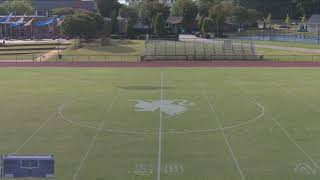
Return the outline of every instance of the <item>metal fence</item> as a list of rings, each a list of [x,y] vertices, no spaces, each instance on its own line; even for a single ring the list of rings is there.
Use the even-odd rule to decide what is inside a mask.
[[[57,55],[49,56],[34,54],[32,55],[0,55],[0,61],[17,62],[140,62],[141,60],[141,56],[135,55]]]
[[[292,62],[320,62],[320,55],[267,55],[262,57],[262,59],[265,61],[270,61],[287,62],[285,61]]]
[[[130,55],[96,55],[92,56],[90,55],[86,56],[80,55],[73,55],[53,56],[49,57],[33,55],[17,55],[13,56],[11,55],[9,56],[0,56],[0,62],[78,62],[84,62],[88,63],[93,62],[100,62],[104,63],[113,62],[133,62],[138,63],[144,61],[164,61],[168,62],[169,61],[217,61],[221,60],[236,61],[263,61],[294,62],[320,62],[320,55],[273,55],[257,56],[253,59],[252,56],[232,56],[228,55],[210,56],[202,56],[204,55],[196,56],[179,56],[174,58],[170,58],[162,56],[155,56],[152,60],[144,58],[146,56]]]
[[[259,29],[257,30],[246,30],[232,35],[234,39],[235,38],[248,40],[257,41],[255,40],[268,41],[288,41],[305,43],[320,44],[320,32],[298,32],[298,30],[275,29],[263,30]]]

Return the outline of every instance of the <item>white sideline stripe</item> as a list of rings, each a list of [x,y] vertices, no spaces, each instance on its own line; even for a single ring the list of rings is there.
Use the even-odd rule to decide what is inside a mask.
[[[276,125],[277,125],[288,138],[304,155],[311,161],[316,168],[319,168],[319,166],[305,150],[299,145],[286,129],[282,127],[280,123],[273,117],[271,118]],[[282,85],[274,83],[275,84],[284,91],[285,91],[287,95],[291,95],[295,97],[296,97],[295,95],[291,94],[292,92],[288,90],[289,89],[283,87]],[[310,109],[314,110],[310,104],[307,104],[309,108],[312,108]],[[318,112],[317,110],[316,112]]]
[[[159,133],[158,140],[158,153],[157,170],[157,180],[161,180],[161,163],[162,147],[162,123],[163,119],[162,112],[163,94],[163,84],[164,78],[164,74],[162,71],[161,76],[161,90],[160,95],[161,93],[160,101],[160,105],[159,124],[159,128],[158,135]]]
[[[53,113],[44,121],[42,123],[27,139],[20,145],[14,153],[15,154],[17,154],[26,144],[30,142],[35,135],[37,135],[38,132],[45,126],[46,126],[49,121],[53,119],[53,118],[57,113],[56,111]]]
[[[214,115],[217,122],[220,130],[222,134],[226,144],[228,147],[230,153],[236,166],[238,170],[242,180],[246,180],[242,170],[240,167],[239,163],[237,159],[233,149],[229,141],[226,136],[223,128],[221,124],[220,119],[217,114],[214,107],[213,106],[209,100],[209,98],[204,90],[204,93],[203,93],[208,104],[211,110]]]
[[[310,160],[316,168],[319,168],[318,164],[314,161],[310,155],[305,151],[304,150],[294,139],[286,129],[282,127],[278,121],[273,117],[271,118],[273,121],[282,131],[288,138],[293,144],[295,144],[296,147]]]
[[[310,155],[298,144],[286,129],[282,127],[278,121],[273,117],[271,117],[272,121],[276,124],[287,137],[303,154],[311,161],[316,168],[319,168],[318,164],[314,161]],[[288,94],[288,90],[287,92],[280,84],[273,83],[283,90]],[[237,86],[241,91],[247,94],[248,94],[247,91],[242,88],[241,88]],[[258,102],[256,98],[250,96],[250,98],[252,98],[257,102]]]
[[[105,122],[106,121],[102,120],[99,125],[99,127],[100,128],[96,129],[96,132],[91,141],[90,145],[89,145],[87,150],[82,159],[78,168],[74,174],[73,176],[73,180],[76,180],[78,176],[78,175],[82,168],[91,151],[92,150],[96,140],[99,134],[99,133],[105,124]],[[116,95],[112,100],[111,104],[109,106],[106,111],[108,113],[110,112],[115,102],[119,95]]]

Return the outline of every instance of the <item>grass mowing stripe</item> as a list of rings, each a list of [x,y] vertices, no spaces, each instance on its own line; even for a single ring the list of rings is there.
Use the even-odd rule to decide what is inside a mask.
[[[82,159],[78,168],[74,174],[73,176],[73,180],[76,180],[78,176],[78,175],[82,168],[92,149],[95,143],[97,136],[98,138],[99,133],[105,124],[105,120],[102,120],[99,125],[99,127],[100,128],[96,129],[96,132],[91,141],[90,145],[89,145],[87,150]],[[106,112],[109,113],[111,110],[116,100],[119,96],[119,94],[117,94],[112,100],[110,106],[106,108]]]
[[[164,74],[162,71],[161,76],[161,80],[160,87],[161,85],[160,96],[160,106],[159,121],[158,144],[158,155],[157,172],[157,180],[160,180],[161,178],[161,166],[162,144],[162,126],[163,116],[162,112],[163,96],[163,84],[164,78]]]
[[[242,180],[246,180],[246,179],[240,166],[234,151],[227,137],[226,136],[225,132],[221,124],[219,116],[218,116],[216,111],[212,104],[209,100],[209,98],[205,90],[203,88],[203,92],[204,98],[205,98],[207,103],[210,108],[211,111],[214,115],[220,130],[227,146],[228,146],[229,151],[236,166],[238,170]]]

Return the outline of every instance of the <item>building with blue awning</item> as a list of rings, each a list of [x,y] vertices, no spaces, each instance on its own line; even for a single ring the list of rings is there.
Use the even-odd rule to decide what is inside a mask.
[[[32,6],[34,7],[35,11],[35,15],[40,16],[45,16],[49,17],[52,15],[52,11],[53,9],[62,8],[69,8],[80,9],[88,11],[96,11],[96,6],[94,0],[32,0]]]

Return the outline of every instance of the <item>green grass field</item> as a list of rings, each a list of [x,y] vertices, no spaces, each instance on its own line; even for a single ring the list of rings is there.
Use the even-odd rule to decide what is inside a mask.
[[[223,50],[223,39],[217,39],[214,44],[211,41],[198,39],[194,42],[191,40],[184,39],[183,41],[162,41],[164,42],[158,41],[156,46],[152,43],[149,44],[145,53],[145,45],[143,40],[111,40],[104,46],[101,45],[101,41],[99,40],[92,41],[88,43],[83,42],[82,47],[75,49],[75,41],[69,41],[60,46],[62,55],[63,55],[61,60],[56,56],[48,59],[50,61],[123,61],[136,62],[140,61],[140,57],[146,54],[159,56],[166,55],[180,59],[193,58],[194,54],[199,59],[204,59],[205,56],[210,59],[213,54],[215,59],[224,59],[228,56],[238,59],[239,57],[243,58],[245,57],[249,59],[252,53],[249,47],[250,41],[241,41],[245,46],[243,51],[239,40],[236,41],[233,46],[234,50]],[[56,42],[49,42],[45,43],[27,44],[12,45],[5,47],[0,47],[0,60],[32,60],[37,57],[57,48]],[[320,53],[314,52],[306,52],[290,50],[273,49],[267,48],[257,47],[257,54],[264,56],[266,60],[293,61],[320,61]],[[260,41],[256,41],[256,45],[271,45],[273,46],[302,48],[309,49],[315,49],[319,48],[319,45],[294,42],[261,41]]]
[[[88,43],[83,42],[81,48],[74,48],[75,44],[70,45],[69,49],[63,51],[62,61],[123,61],[136,62],[140,60],[140,56],[142,56],[144,51],[144,41],[140,40],[111,40],[103,47],[100,40],[96,40]],[[50,60],[55,61],[58,59],[55,57]]]
[[[320,178],[320,143],[319,98],[320,83],[319,79],[320,73],[318,68],[207,68],[154,68],[150,69],[116,68],[3,68],[0,72],[1,103],[0,154],[54,154],[56,159],[56,180],[63,180],[219,180],[315,180]]]
[[[257,48],[257,52],[259,55],[263,55],[265,60],[282,61],[298,61],[315,62],[319,62],[320,60],[320,53],[310,53],[298,52],[279,50],[267,48]]]
[[[40,56],[45,54],[49,52],[50,51],[55,50],[59,48],[61,50],[65,49],[72,43],[70,42],[63,42],[58,45],[57,41],[52,41],[50,42],[34,42],[14,43],[11,42],[5,46],[0,46],[0,61],[6,61],[27,60],[33,60]]]
[[[105,46],[102,46],[100,40],[93,41],[88,43],[83,42],[81,48],[74,49],[72,48],[67,50],[62,53],[65,55],[81,55],[85,56],[92,55],[92,56],[99,55],[142,55],[144,50],[144,41],[142,40],[115,40],[111,39]]]
[[[314,49],[319,49],[320,45],[318,44],[305,43],[299,42],[294,42],[286,41],[288,42],[282,41],[255,41],[256,44],[261,45],[273,45],[278,46],[295,47],[299,48]]]

